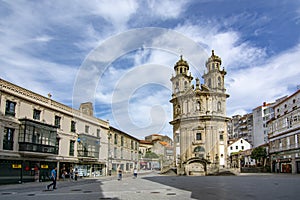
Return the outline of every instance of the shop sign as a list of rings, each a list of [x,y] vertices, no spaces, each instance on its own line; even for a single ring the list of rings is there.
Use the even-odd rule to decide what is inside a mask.
[[[22,165],[20,164],[12,164],[12,168],[16,169],[16,168],[20,169],[18,168],[22,168]]]
[[[48,165],[41,165],[41,168],[44,169],[48,169]]]

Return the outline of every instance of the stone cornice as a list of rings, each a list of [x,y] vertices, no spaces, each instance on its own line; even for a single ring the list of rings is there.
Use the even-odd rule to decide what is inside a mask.
[[[37,104],[44,106],[48,108],[56,111],[61,112],[67,115],[72,116],[75,118],[79,118],[81,120],[102,126],[107,129],[109,128],[109,123],[101,119],[86,115],[83,114],[78,110],[73,109],[63,104],[46,97],[43,96],[21,87],[4,80],[0,78],[0,91],[7,93]]]

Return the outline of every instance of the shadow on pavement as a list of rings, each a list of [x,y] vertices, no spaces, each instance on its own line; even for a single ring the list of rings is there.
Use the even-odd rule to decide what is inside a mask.
[[[225,200],[240,199],[246,200],[261,199],[267,200],[268,199],[272,200],[277,199],[298,199],[300,194],[299,186],[300,184],[300,179],[290,176],[285,177],[281,176],[155,176],[151,177],[144,177],[143,179],[169,186],[179,189],[191,192],[191,198],[198,199],[203,199],[207,200],[214,199],[221,199]]]

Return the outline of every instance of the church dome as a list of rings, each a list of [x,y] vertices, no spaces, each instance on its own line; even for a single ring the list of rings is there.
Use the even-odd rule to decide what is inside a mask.
[[[221,60],[222,59],[218,56],[214,54],[214,50],[212,50],[212,54],[211,57],[209,57],[206,63],[215,62],[216,62],[220,63],[221,66]]]
[[[179,67],[187,67],[187,70],[189,70],[189,66],[187,62],[188,61],[186,61],[182,59],[182,55],[181,54],[180,58],[179,62],[178,60],[174,67],[174,69],[178,68]]]

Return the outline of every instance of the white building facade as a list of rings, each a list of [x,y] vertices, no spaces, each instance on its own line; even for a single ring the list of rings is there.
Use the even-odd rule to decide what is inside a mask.
[[[229,157],[232,153],[236,153],[238,152],[247,150],[251,149],[251,144],[244,139],[243,138],[239,138],[229,145],[228,144],[228,148],[227,153]]]
[[[88,102],[81,105],[79,110],[73,109],[52,99],[51,96],[45,97],[1,79],[0,80],[0,174],[0,179],[1,183],[34,181],[43,181],[48,180],[49,172],[53,168],[57,166],[59,179],[64,171],[68,173],[76,169],[78,170],[80,176],[96,176],[107,175],[108,170],[107,165],[109,160],[108,157],[109,145],[108,134],[111,128],[108,122],[100,119],[93,116],[93,108],[92,104]],[[136,161],[137,155],[132,159],[130,155],[128,159]]]
[[[234,168],[241,167],[241,164],[243,165],[252,166],[250,165],[255,165],[255,161],[249,156],[243,156],[243,162],[245,163],[241,163],[241,162],[240,157],[241,152],[247,152],[247,150],[250,150],[252,146],[251,145],[248,141],[242,138],[237,139],[231,140],[230,139],[227,151],[228,159],[228,163],[229,167]]]
[[[294,173],[292,174],[300,173],[300,90],[299,90],[290,96],[285,98],[274,106],[275,117],[268,122],[269,138],[269,153],[271,160],[271,168],[272,172],[289,173]]]
[[[274,103],[265,103],[264,101],[263,105],[256,108],[252,110],[253,116],[253,141],[252,139],[253,148],[255,148],[264,144],[268,143],[268,132],[267,123],[274,115],[274,111],[273,109]]]
[[[120,169],[125,173],[133,172],[134,168],[139,168],[139,140],[136,138],[124,132],[113,127],[110,127],[108,140],[109,139],[108,162],[108,173],[109,175],[116,174],[118,169]]]
[[[224,81],[226,71],[221,68],[221,59],[213,53],[208,59],[206,63],[207,72],[203,75],[204,83],[200,85],[200,81],[196,77],[196,86],[192,85],[193,78],[189,71],[189,64],[181,58],[174,66],[175,75],[171,79],[173,90],[171,102],[173,106],[173,120],[170,122],[173,126],[174,154],[175,161],[174,164],[177,168],[177,174],[196,175],[205,175],[217,172],[220,166],[222,167],[226,166],[227,152],[227,121],[230,119],[226,117],[226,100],[229,96],[226,92]]]

